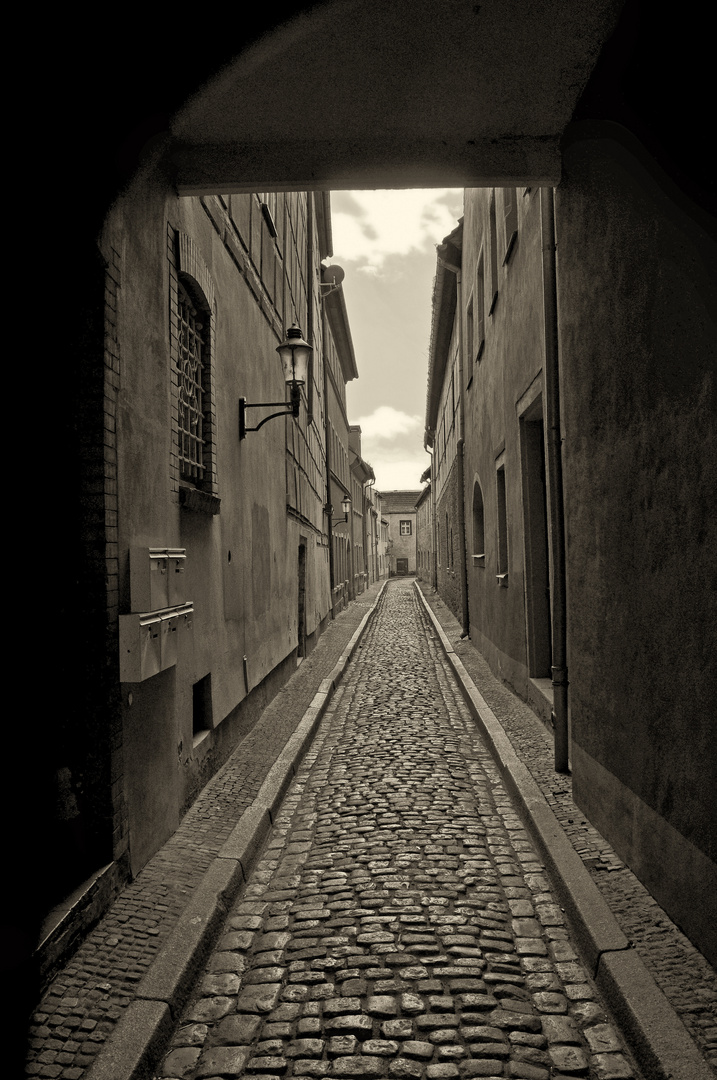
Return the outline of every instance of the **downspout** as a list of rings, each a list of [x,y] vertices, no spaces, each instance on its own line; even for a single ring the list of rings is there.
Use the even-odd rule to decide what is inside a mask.
[[[549,500],[552,610],[552,666],[554,746],[554,767],[557,772],[569,773],[567,630],[566,567],[560,412],[559,360],[554,189],[540,188],[545,360],[544,364],[546,443],[546,465]]]
[[[334,604],[335,570],[333,544],[333,514],[331,509],[331,479],[330,424],[328,405],[328,365],[325,355],[323,367],[324,424],[325,442],[326,477],[326,495],[328,544],[329,554],[330,586],[330,602],[331,618],[335,618]],[[326,316],[325,309],[322,309],[323,329],[324,342],[327,339]]]
[[[430,496],[431,506],[431,524],[432,546],[431,575],[431,584],[433,589],[437,591],[437,524],[435,495],[436,487],[436,478],[434,472],[434,463],[435,459],[433,443],[429,444],[428,431],[424,436],[424,450],[431,455],[431,492]]]
[[[437,468],[435,446],[432,446],[431,452],[432,456],[431,462],[432,468],[432,490],[431,497],[433,512],[433,537],[434,541],[433,548],[433,587],[436,592],[438,591],[439,538],[437,511]]]
[[[362,488],[363,522],[362,530],[364,541],[364,571],[366,579],[365,587],[368,588],[370,575],[369,570],[368,534],[368,499],[366,491],[369,482],[363,483]]]
[[[314,308],[315,299],[313,285],[314,269],[314,224],[315,220],[314,193],[308,193],[307,198],[307,264],[310,276],[311,286],[308,290],[307,299],[307,335],[306,339],[311,346],[315,345],[314,334],[316,320]],[[312,352],[309,369],[309,384],[307,388],[307,429],[312,420],[314,405],[313,399],[314,365]]]
[[[349,598],[352,602],[356,598],[355,579],[354,551],[355,547],[355,515],[353,501],[352,497],[349,521],[350,525],[349,532],[349,563],[348,567],[349,577]],[[351,493],[353,497],[355,479],[349,467],[349,478]]]
[[[323,373],[323,401],[326,468],[326,506],[331,507],[330,468],[330,449],[328,403],[327,362],[324,354]],[[311,269],[313,281],[314,259],[313,235],[315,215],[314,203],[315,193],[309,193],[307,197],[307,233],[308,265]],[[333,549],[332,514],[329,510],[327,531],[328,539],[330,586],[330,618],[335,619],[334,603],[335,571]],[[307,298],[307,340],[312,344],[315,323],[314,298],[313,287],[310,287]],[[308,423],[313,419],[313,393],[314,367],[312,361],[310,371],[310,385],[307,390]],[[322,333],[322,345],[327,337],[325,306],[321,303],[321,291],[319,287],[319,309]]]

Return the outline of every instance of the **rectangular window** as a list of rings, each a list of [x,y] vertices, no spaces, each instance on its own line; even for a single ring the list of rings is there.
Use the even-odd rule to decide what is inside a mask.
[[[474,292],[473,325],[473,355],[471,361],[480,362],[483,353],[485,342],[485,280],[483,251],[481,251],[477,266],[475,291]]]
[[[412,535],[412,524],[411,520],[400,520],[400,535],[404,536],[407,535]]]
[[[202,482],[205,473],[204,452],[205,441],[204,436],[206,383],[205,372],[205,354],[208,337],[206,333],[208,316],[198,310],[184,286],[178,282],[178,373],[179,391],[178,414],[180,472],[182,477],[194,483]]]
[[[261,206],[262,215],[265,221],[271,237],[275,239],[278,234],[276,223],[277,219],[277,192],[259,192],[259,198]]]
[[[172,395],[172,437],[170,467],[173,489],[177,492],[180,505],[212,515],[220,512],[217,471],[215,372],[215,290],[209,269],[193,239],[188,234],[170,229],[168,233],[170,344]]]

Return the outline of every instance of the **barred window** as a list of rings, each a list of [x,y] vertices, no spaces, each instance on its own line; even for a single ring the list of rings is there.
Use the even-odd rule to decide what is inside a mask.
[[[204,450],[205,446],[206,372],[209,314],[198,307],[183,284],[178,282],[178,384],[179,388],[178,423],[180,472],[183,479],[199,484],[203,480],[205,472]]]

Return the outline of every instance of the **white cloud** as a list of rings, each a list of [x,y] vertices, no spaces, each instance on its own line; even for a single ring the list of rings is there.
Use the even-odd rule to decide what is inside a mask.
[[[360,417],[357,422],[361,428],[361,452],[364,459],[369,462],[374,470],[378,490],[421,489],[420,476],[431,462],[423,447],[423,421],[420,416],[408,414],[389,405],[380,405],[370,414]]]
[[[380,493],[395,490],[412,490],[421,491],[424,485],[420,481],[420,477],[427,467],[427,457],[424,461],[417,459],[378,463],[373,466],[376,477],[376,487]]]
[[[338,260],[362,262],[361,271],[375,275],[380,271],[387,256],[394,254],[403,255],[415,250],[425,251],[441,241],[455,226],[457,217],[462,213],[462,189],[413,189],[340,192],[332,193],[332,222],[334,257]]]
[[[373,443],[383,441],[392,440],[401,435],[413,435],[417,438],[422,436],[423,422],[420,416],[411,416],[391,406],[381,404],[369,415],[359,418],[357,422],[361,428],[362,434],[362,443],[364,448],[369,441]]]

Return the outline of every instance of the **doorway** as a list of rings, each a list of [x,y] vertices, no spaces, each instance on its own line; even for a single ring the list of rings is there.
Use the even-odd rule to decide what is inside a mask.
[[[306,540],[302,537],[299,544],[298,553],[298,628],[297,655],[300,660],[306,656],[306,613],[305,609],[306,599]]]
[[[552,650],[551,633],[551,604],[549,571],[546,478],[542,392],[534,400],[520,418],[520,435],[523,506],[527,648],[528,669],[531,678],[551,677]]]

